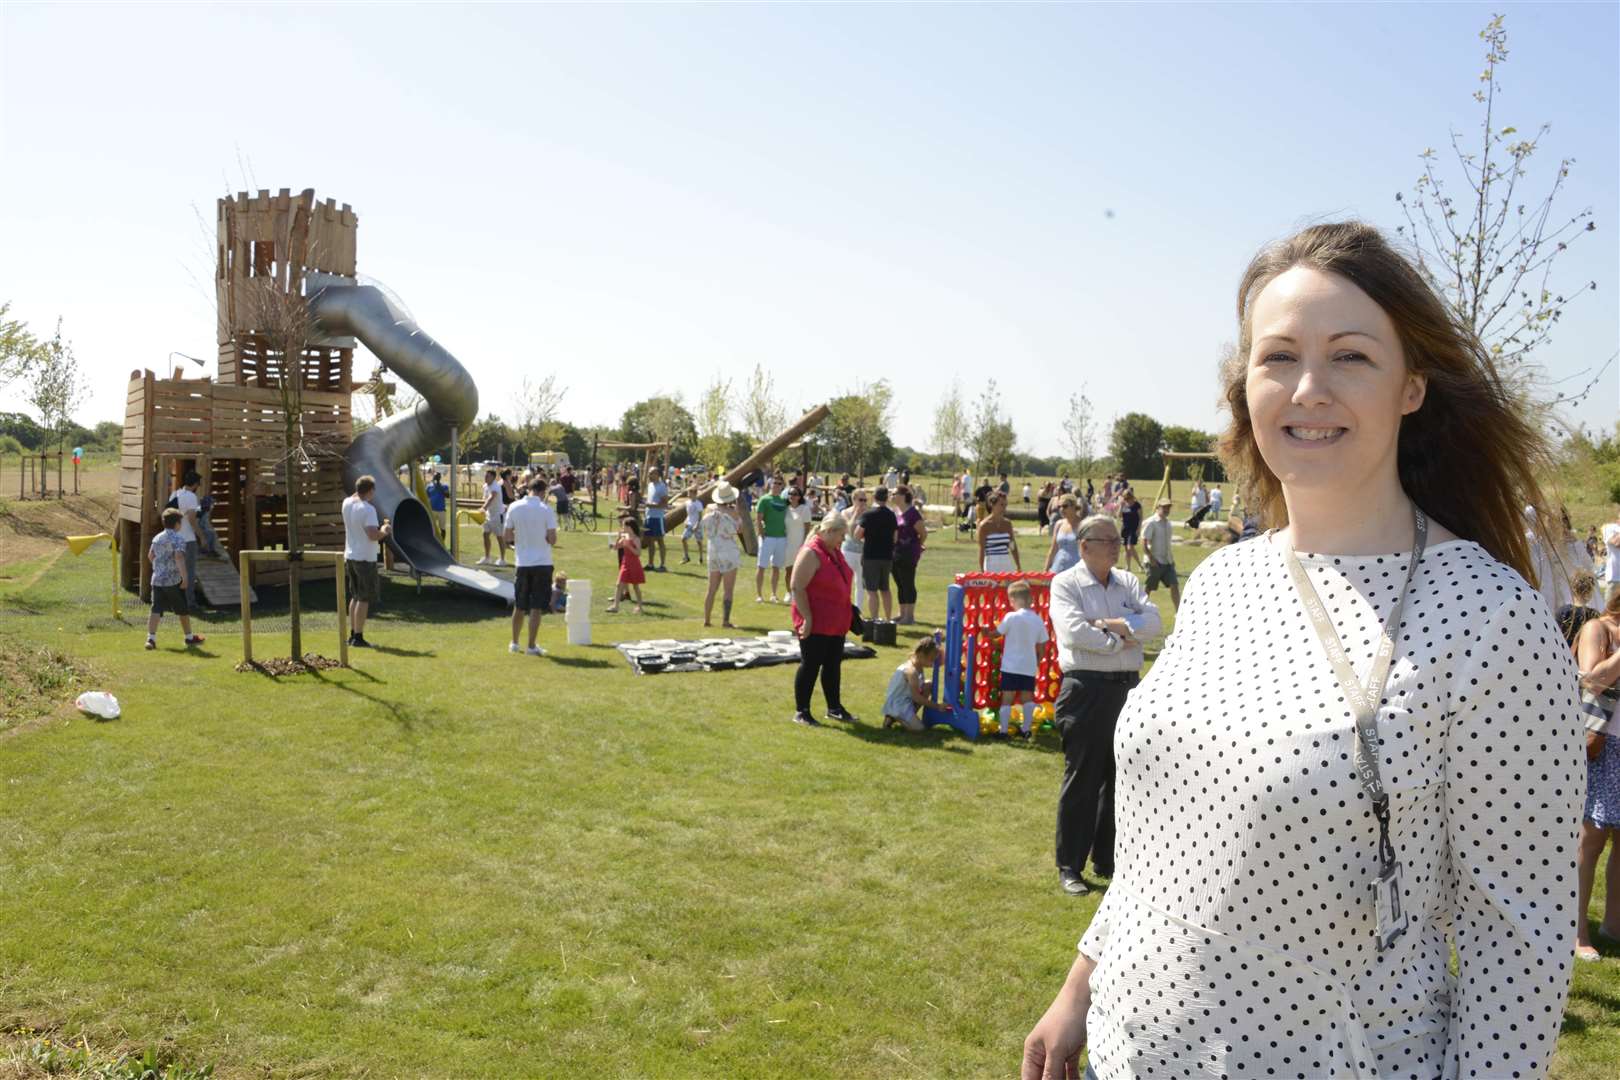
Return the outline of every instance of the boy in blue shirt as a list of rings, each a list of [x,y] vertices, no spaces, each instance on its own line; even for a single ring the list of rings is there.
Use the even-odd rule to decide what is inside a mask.
[[[449,487],[443,483],[440,472],[434,472],[426,490],[431,510],[433,511],[436,530],[442,539],[446,531],[445,516]]]
[[[148,622],[148,632],[145,649],[156,650],[156,632],[164,613],[173,612],[178,614],[187,647],[203,644],[203,635],[192,633],[186,594],[190,579],[187,563],[186,541],[179,532],[184,517],[178,508],[168,507],[163,510],[161,517],[164,528],[153,538],[147,555],[152,568],[151,579],[152,606]]]

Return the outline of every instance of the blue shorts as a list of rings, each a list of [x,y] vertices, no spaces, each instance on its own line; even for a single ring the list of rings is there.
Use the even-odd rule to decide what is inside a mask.
[[[1002,693],[1023,692],[1033,693],[1035,689],[1035,676],[1002,672],[1000,678],[1000,689]]]
[[[664,519],[661,514],[656,517],[649,515],[644,522],[643,530],[645,539],[658,539],[665,536]]]

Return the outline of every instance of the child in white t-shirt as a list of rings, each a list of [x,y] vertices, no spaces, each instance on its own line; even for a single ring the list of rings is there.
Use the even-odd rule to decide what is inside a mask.
[[[699,563],[704,564],[703,538],[701,529],[704,506],[698,495],[697,484],[691,484],[686,488],[685,521],[681,537],[683,558],[682,564],[691,563],[689,542],[695,540],[697,546]]]
[[[1027,740],[1031,737],[1034,706],[1035,677],[1038,671],[1038,647],[1050,640],[1044,619],[1031,609],[1031,588],[1027,581],[1019,580],[1008,587],[1008,598],[1013,610],[1003,617],[995,630],[1003,639],[1000,685],[998,693],[999,737],[1008,737],[1012,705],[1023,705],[1020,738]]]

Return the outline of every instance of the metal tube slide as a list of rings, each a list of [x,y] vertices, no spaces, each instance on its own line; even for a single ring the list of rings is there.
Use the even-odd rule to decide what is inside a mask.
[[[449,442],[452,427],[466,428],[476,417],[478,394],[471,376],[456,359],[389,302],[384,293],[372,286],[328,285],[309,297],[310,313],[319,329],[332,336],[351,335],[363,343],[388,369],[422,395],[414,409],[384,419],[355,438],[343,454],[344,489],[351,492],[360,475],[371,474],[376,480],[374,503],[381,517],[393,520],[392,550],[417,572],[441,578],[509,603],[513,595],[512,583],[494,575],[456,563],[438,539],[430,513],[399,481],[397,467]]]

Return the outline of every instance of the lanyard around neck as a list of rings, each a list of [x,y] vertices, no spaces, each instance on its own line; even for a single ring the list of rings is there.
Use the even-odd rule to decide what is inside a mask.
[[[1382,626],[1378,648],[1365,686],[1356,678],[1338,634],[1290,541],[1282,540],[1282,553],[1294,584],[1357,723],[1357,775],[1372,804],[1380,827],[1380,859],[1383,870],[1389,870],[1396,862],[1389,836],[1388,796],[1383,786],[1379,764],[1380,742],[1377,729],[1377,716],[1393,658],[1395,632],[1426,544],[1427,522],[1425,515],[1413,505],[1415,535],[1414,548],[1403,586]]]

